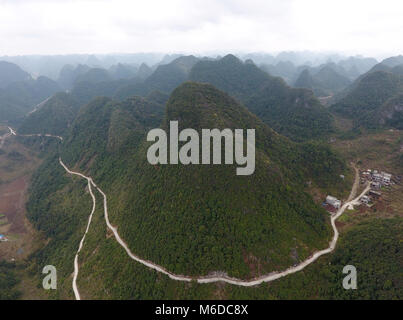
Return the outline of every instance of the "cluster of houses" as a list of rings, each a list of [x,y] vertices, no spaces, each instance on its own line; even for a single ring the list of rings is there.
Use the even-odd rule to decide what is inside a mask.
[[[365,180],[370,181],[371,181],[371,188],[374,189],[379,189],[383,186],[387,186],[391,185],[392,181],[392,175],[388,173],[382,171],[378,173],[378,170],[373,170],[369,169],[367,170],[362,172],[361,177],[361,182],[365,182]]]
[[[368,195],[363,196],[360,200],[363,204],[369,205],[372,199],[379,199],[381,196],[380,188],[384,186],[389,186],[395,183],[392,179],[392,174],[381,171],[368,169],[361,173],[361,184],[369,180],[371,188]]]
[[[387,173],[382,171],[368,169],[368,170],[361,172],[361,183],[364,183],[369,180],[371,189],[367,195],[363,195],[360,199],[361,203],[369,206],[372,200],[379,199],[381,196],[380,188],[384,186],[388,186],[395,183],[392,179],[392,174]],[[332,212],[336,212],[341,206],[341,201],[335,197],[328,195],[323,205],[327,211]]]

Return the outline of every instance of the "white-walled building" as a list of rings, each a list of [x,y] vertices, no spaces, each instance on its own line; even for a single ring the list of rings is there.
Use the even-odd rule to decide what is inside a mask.
[[[341,201],[336,198],[332,196],[328,195],[326,198],[326,203],[327,203],[338,209],[341,207]]]

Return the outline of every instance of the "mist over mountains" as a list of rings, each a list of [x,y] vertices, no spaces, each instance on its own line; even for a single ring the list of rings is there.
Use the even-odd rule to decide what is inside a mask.
[[[20,83],[16,87],[26,86],[31,87],[39,86],[32,90],[36,93],[29,93],[22,89],[6,90],[13,92],[10,96],[2,97],[3,121],[7,120],[16,121],[25,114],[21,109],[21,104],[37,104],[57,91],[66,90],[74,94],[79,102],[86,103],[96,96],[101,95],[125,99],[135,94],[140,95],[145,95],[155,90],[168,93],[181,83],[187,79],[193,65],[200,60],[220,60],[222,57],[209,57],[183,56],[179,54],[164,55],[155,53],[151,54],[142,54],[110,55],[77,55],[55,56],[29,56],[1,57],[0,61],[4,60],[0,66],[0,90],[11,83]],[[352,80],[364,72],[375,63],[373,59],[357,57],[344,58],[338,55],[315,54],[304,52],[285,52],[274,56],[266,54],[244,54],[238,56],[245,61],[251,60],[259,67],[273,76],[282,77],[288,84],[311,89],[318,95],[337,92],[349,82],[345,78]],[[308,82],[297,79],[306,69],[316,76],[320,76],[326,69],[324,89],[318,88]],[[28,96],[22,103],[14,101],[19,99],[13,95]],[[41,87],[35,82],[39,76],[41,81]],[[337,62],[322,63],[331,59]],[[13,73],[12,77],[6,74]],[[9,106],[13,106],[11,111]]]
[[[227,92],[240,101],[278,132],[293,139],[304,140],[320,136],[324,137],[334,130],[332,116],[332,112],[354,120],[356,125],[373,128],[390,125],[400,128],[400,79],[402,72],[402,56],[390,57],[379,63],[373,58],[356,56],[352,57],[330,54],[316,54],[308,52],[283,52],[276,55],[254,53],[211,57],[188,56],[177,54],[164,55],[160,54],[95,55],[35,56],[2,57],[20,64],[0,60],[0,113],[2,122],[21,123],[34,110],[55,93],[65,91],[71,101],[76,101],[75,111],[98,96],[106,96],[122,101],[134,95],[146,97],[151,94],[162,96],[164,101],[177,86],[188,80],[210,83]],[[374,99],[367,95],[371,81],[379,90],[383,87],[389,91],[379,94],[372,90]],[[353,107],[349,107],[352,101],[361,100]],[[38,76],[38,71],[48,75],[53,75],[53,79],[42,74]],[[364,109],[359,109],[360,102]]]

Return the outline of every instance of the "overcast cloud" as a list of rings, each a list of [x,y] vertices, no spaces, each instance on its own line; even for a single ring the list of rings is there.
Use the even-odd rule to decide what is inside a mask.
[[[381,57],[403,53],[403,0],[384,0],[380,1],[364,0],[260,0],[220,0],[144,0],[140,1],[128,0],[88,0],[84,1],[42,0],[0,0],[0,55],[90,53],[141,52],[221,53],[230,52],[276,52],[287,50],[335,51],[350,54],[360,54]]]

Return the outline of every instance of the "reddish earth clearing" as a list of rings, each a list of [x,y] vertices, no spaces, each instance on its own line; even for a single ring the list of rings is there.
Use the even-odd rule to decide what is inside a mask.
[[[11,182],[6,184],[0,185],[0,214],[4,214],[7,219],[8,223],[10,224],[7,231],[8,233],[17,234],[22,234],[27,232],[24,219],[25,213],[25,208],[26,194],[28,186],[29,176],[23,176]]]

